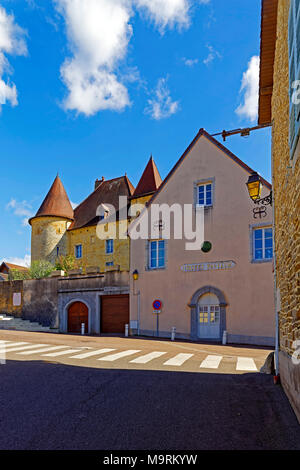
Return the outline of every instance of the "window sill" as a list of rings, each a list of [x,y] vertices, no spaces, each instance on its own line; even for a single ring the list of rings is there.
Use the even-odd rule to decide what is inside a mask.
[[[165,270],[166,268],[166,266],[162,266],[164,267],[150,268],[152,267],[146,267],[146,271],[158,271]]]
[[[251,262],[253,264],[260,264],[269,263],[273,262],[273,258],[270,258],[266,259],[252,259]]]
[[[213,208],[213,207],[212,203],[211,205],[202,205],[196,204],[196,209],[201,209],[205,208],[203,209],[208,209]]]

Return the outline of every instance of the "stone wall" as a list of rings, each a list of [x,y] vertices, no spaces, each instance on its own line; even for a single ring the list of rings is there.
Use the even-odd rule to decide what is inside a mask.
[[[38,217],[31,220],[32,229],[31,246],[31,261],[42,260],[46,260],[54,264],[57,258],[57,248],[59,248],[59,255],[67,255],[67,228],[70,223],[68,220],[58,217]]]
[[[33,280],[29,280],[23,281],[23,297],[22,318],[27,320],[39,322],[42,326],[49,326],[54,328],[58,328],[58,278],[45,278],[47,279]]]
[[[115,230],[120,232],[126,234],[127,230],[127,220],[122,220],[115,223],[111,223],[101,226],[101,239],[97,235],[97,230],[100,231],[100,227],[94,226],[84,227],[84,228],[72,230],[67,233],[68,239],[68,253],[74,256],[76,245],[82,245],[82,258],[76,261],[84,268],[91,266],[96,266],[100,268],[100,272],[105,272],[110,270],[111,268],[105,265],[108,263],[113,262],[112,268],[119,267],[121,271],[129,271],[129,264],[130,242],[127,236],[123,239],[118,238],[114,239],[114,250],[112,254],[106,254],[105,239],[115,238]]]
[[[94,317],[99,309],[98,301],[99,295],[121,294],[125,294],[129,293],[129,272],[112,271],[104,274],[85,275],[81,275],[69,277],[58,277],[35,280],[13,281],[6,281],[0,282],[0,313],[7,314],[27,320],[38,322],[42,325],[60,329],[59,320],[63,318],[64,309],[69,302],[75,299],[80,300],[85,300],[91,307]],[[13,293],[21,293],[21,306],[13,306]],[[94,329],[93,333],[98,333],[97,324]]]
[[[0,283],[0,314],[5,314],[12,315],[17,317],[21,317],[22,313],[23,303],[23,281],[4,281]],[[13,295],[21,292],[21,306],[13,306]]]
[[[275,224],[276,283],[279,315],[280,348],[291,356],[294,351],[292,344],[295,340],[300,339],[300,168],[299,163],[300,159],[295,155],[291,161],[289,145],[289,91],[288,42],[288,30],[289,0],[280,0],[278,8],[278,18],[276,52],[274,70],[274,84],[272,104],[273,132],[273,177]]]
[[[272,103],[273,136],[272,149],[275,233],[276,285],[277,309],[279,320],[279,371],[283,386],[299,419],[300,415],[300,404],[299,400],[300,386],[300,375],[299,371],[300,365],[293,365],[292,356],[295,351],[294,341],[300,340],[300,167],[299,146],[291,160],[289,142],[289,70],[288,47],[288,32],[289,0],[279,0],[278,7],[277,39],[274,69],[274,83]]]

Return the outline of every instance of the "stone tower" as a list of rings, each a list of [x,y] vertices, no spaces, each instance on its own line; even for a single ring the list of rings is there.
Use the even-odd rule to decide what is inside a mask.
[[[54,264],[58,256],[68,254],[67,230],[73,219],[74,215],[73,210],[66,192],[62,183],[58,175],[57,175],[48,193],[36,215],[29,220],[32,229],[31,242],[31,261],[42,260],[47,260]]]

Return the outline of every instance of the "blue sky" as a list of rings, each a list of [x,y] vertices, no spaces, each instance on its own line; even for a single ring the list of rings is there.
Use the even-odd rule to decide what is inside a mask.
[[[129,0],[4,0],[0,0],[0,149],[1,161],[0,182],[2,190],[0,194],[1,221],[0,242],[0,259],[20,261],[30,254],[30,228],[25,219],[36,212],[58,171],[72,203],[80,203],[92,190],[95,179],[103,176],[107,179],[126,173],[135,186],[152,152],[163,178],[167,174],[201,127],[212,133],[256,125],[259,41],[260,33],[260,0]],[[237,136],[228,139],[225,146],[270,181],[270,129],[255,131],[248,139]]]

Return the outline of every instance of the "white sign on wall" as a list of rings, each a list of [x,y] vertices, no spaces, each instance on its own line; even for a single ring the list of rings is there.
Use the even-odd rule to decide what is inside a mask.
[[[209,263],[209,262],[204,263],[188,264],[181,266],[181,270],[185,272],[196,272],[205,271],[224,270],[228,270],[234,268],[237,264],[233,261],[221,261],[217,262],[213,262]]]
[[[21,293],[13,293],[13,306],[21,306]]]

